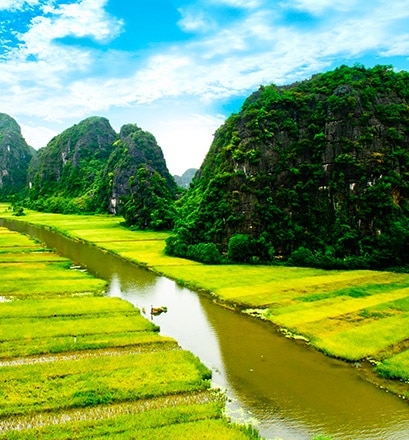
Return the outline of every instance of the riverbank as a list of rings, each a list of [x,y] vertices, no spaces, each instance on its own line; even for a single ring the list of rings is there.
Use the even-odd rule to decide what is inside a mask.
[[[146,267],[155,272],[176,280],[181,284],[213,294],[217,300],[242,311],[271,322],[283,330],[288,336],[302,339],[328,355],[341,358],[359,365],[362,360],[370,360],[380,375],[397,380],[379,381],[385,387],[404,398],[409,398],[408,378],[409,374],[408,349],[409,331],[409,275],[386,272],[364,271],[327,271],[304,268],[232,265],[220,266],[207,266],[188,260],[166,256],[163,251],[167,233],[134,232],[122,227],[120,218],[104,216],[76,216],[30,212],[25,217],[15,218],[1,206],[0,213],[2,217],[50,227],[72,238],[86,241]]]
[[[156,439],[217,438],[229,440],[242,440],[260,437],[251,429],[228,423],[224,416],[224,400],[222,395],[210,388],[210,371],[190,352],[180,348],[174,339],[160,335],[158,327],[140,314],[139,310],[127,301],[102,296],[107,282],[92,276],[81,268],[24,235],[0,227],[0,270],[2,282],[0,302],[0,370],[2,383],[0,397],[0,439],[50,439],[112,438]]]

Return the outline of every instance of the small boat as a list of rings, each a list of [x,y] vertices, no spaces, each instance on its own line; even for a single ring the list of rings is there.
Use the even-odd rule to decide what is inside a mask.
[[[160,315],[161,313],[165,313],[167,312],[167,308],[166,306],[158,307],[152,307],[151,305],[151,315]]]

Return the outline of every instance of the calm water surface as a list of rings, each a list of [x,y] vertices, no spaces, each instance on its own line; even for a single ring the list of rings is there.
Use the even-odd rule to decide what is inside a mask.
[[[95,248],[72,241],[45,229],[14,223],[13,229],[27,232],[45,242],[63,255],[84,266],[92,273],[109,281],[108,295],[123,298],[144,311],[146,316],[160,326],[162,334],[174,337],[182,347],[193,352],[213,371],[213,384],[225,390],[229,398],[228,410],[233,420],[250,422],[258,428],[263,437],[288,440],[309,439],[315,435],[329,435],[334,439],[389,439],[409,439],[409,405],[398,398],[372,385],[365,380],[362,369],[326,357],[302,343],[288,340],[277,333],[273,326],[253,318],[243,316],[214,304],[209,297],[178,286],[172,281],[154,274]],[[151,306],[168,306],[168,313],[153,317],[149,313]]]

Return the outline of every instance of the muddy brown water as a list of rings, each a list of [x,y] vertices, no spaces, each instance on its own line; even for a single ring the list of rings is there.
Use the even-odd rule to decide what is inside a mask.
[[[270,324],[226,309],[214,303],[208,295],[200,294],[179,286],[171,280],[161,277],[92,246],[73,241],[47,229],[0,219],[0,225],[32,235],[96,275],[107,280],[109,284],[107,295],[120,297],[130,302],[145,312],[146,317],[159,325],[162,334],[174,337],[182,347],[195,353],[213,372],[213,385],[224,389],[228,397],[227,410],[233,420],[253,424],[264,438],[289,440],[308,439],[318,435],[328,435],[335,439],[389,439],[409,439],[409,407],[408,403],[368,382],[363,368],[329,358],[301,342],[286,339]],[[167,306],[168,312],[158,316],[150,316],[150,306]]]

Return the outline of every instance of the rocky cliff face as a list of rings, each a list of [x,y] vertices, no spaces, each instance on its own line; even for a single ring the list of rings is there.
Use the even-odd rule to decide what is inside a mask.
[[[133,208],[133,202],[138,196],[145,204],[145,199],[152,195],[147,193],[155,186],[155,193],[170,192],[172,200],[176,192],[176,185],[166,166],[162,151],[152,134],[145,132],[134,124],[127,124],[122,127],[119,135],[113,130],[108,120],[100,117],[91,117],[68,129],[50,141],[46,147],[40,150],[30,164],[29,175],[30,190],[28,206],[36,209],[57,212],[104,212],[119,213],[126,201],[129,213]],[[146,175],[142,176],[141,167]],[[146,203],[148,211],[149,203]]]
[[[135,124],[127,124],[122,127],[120,131],[120,138],[114,144],[114,150],[110,157],[104,172],[104,180],[109,181],[109,212],[116,213],[118,212],[123,198],[131,196],[133,194],[143,193],[153,176],[162,179],[162,183],[164,190],[176,195],[176,185],[173,178],[168,171],[162,150],[158,145],[155,138],[151,133],[144,131]],[[142,181],[142,174],[146,174]],[[144,172],[140,171],[143,167]]]
[[[118,136],[110,125],[107,119],[99,117],[91,117],[68,129],[51,140],[48,145],[39,151],[37,158],[30,164],[29,179],[31,188],[30,196],[33,200],[43,197],[51,196],[75,197],[86,193],[94,183],[96,177],[100,174],[113,150],[112,144]]]
[[[26,187],[27,181],[26,177],[28,165],[36,151],[28,145],[22,136],[20,127],[14,119],[7,115],[0,113],[0,199],[4,200],[13,194],[18,193]]]
[[[192,242],[213,242],[226,251],[230,238],[237,233],[245,234],[258,240],[261,236],[278,255],[287,256],[300,246],[341,256],[363,254],[405,224],[409,211],[409,73],[403,72],[395,73],[391,67],[378,66],[372,69],[342,67],[334,71],[314,76],[310,80],[284,87],[269,86],[261,87],[246,100],[239,114],[232,115],[217,132],[213,143],[197,176],[196,186],[186,195],[179,224],[182,235]]]

